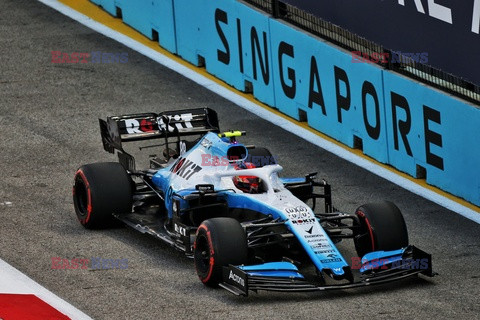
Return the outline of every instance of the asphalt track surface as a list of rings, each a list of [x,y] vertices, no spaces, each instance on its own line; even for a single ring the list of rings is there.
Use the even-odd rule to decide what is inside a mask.
[[[283,318],[288,319],[349,319],[386,318],[473,319],[480,314],[478,299],[480,292],[480,225],[462,217],[351,164],[242,109],[114,41],[104,37],[35,1],[0,0],[0,173],[0,257],[7,262],[95,319],[182,319],[186,318],[241,319]],[[77,222],[71,200],[72,177],[75,171],[82,164],[100,161],[114,161],[115,157],[103,151],[99,134],[97,118],[109,115],[188,108],[209,107],[218,111],[222,129],[240,129],[248,132],[244,142],[268,147],[284,167],[284,176],[293,176],[316,171],[333,185],[334,201],[337,207],[350,212],[363,203],[384,199],[394,201],[403,211],[409,231],[410,242],[431,253],[434,260],[434,268],[440,275],[432,279],[418,278],[370,288],[308,294],[258,293],[246,298],[234,296],[225,291],[205,288],[195,274],[193,262],[163,243],[126,228],[101,231],[87,231]],[[128,64],[51,64],[51,50],[67,52],[128,52]],[[128,259],[128,268],[123,270],[54,270],[51,266],[51,257]],[[345,243],[338,246],[347,253],[354,255],[353,244]]]

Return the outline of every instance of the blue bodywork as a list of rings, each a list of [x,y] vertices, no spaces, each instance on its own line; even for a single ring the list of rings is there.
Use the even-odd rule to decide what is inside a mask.
[[[284,186],[288,184],[298,184],[305,183],[306,178],[279,178],[277,174],[282,168],[278,165],[269,165],[259,168],[238,171],[237,164],[245,160],[248,155],[248,149],[239,142],[219,137],[217,133],[210,132],[205,135],[189,150],[180,155],[180,157],[154,174],[152,181],[158,189],[163,191],[166,210],[169,218],[173,217],[175,213],[182,215],[189,210],[189,197],[198,193],[196,185],[205,184],[212,185],[215,191],[214,195],[218,201],[225,203],[229,210],[246,210],[270,217],[275,221],[281,221],[290,233],[294,235],[318,271],[327,273],[336,280],[346,279],[352,282],[353,278],[350,265],[337,248],[321,225],[320,221],[306,204],[297,198],[288,190]],[[281,261],[245,266],[237,266],[236,271],[250,277],[259,277],[293,279],[300,279],[304,278],[295,265],[291,262]],[[400,248],[393,251],[379,251],[370,253],[362,257],[360,273],[367,273],[382,267],[402,260],[406,248]],[[236,189],[232,182],[232,176],[243,174],[260,177],[265,184],[265,190],[260,194],[248,194]],[[241,156],[233,160],[228,156],[234,153]]]

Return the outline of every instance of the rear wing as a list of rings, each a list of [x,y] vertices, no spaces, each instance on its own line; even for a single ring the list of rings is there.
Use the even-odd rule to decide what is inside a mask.
[[[202,135],[212,131],[219,132],[219,126],[217,114],[214,110],[209,108],[198,108],[163,112],[159,114],[153,113],[144,113],[107,117],[107,121],[99,119],[101,135],[104,148],[107,152],[114,153],[115,149],[123,152],[122,142],[137,141],[151,139],[188,136],[193,135]]]
[[[128,142],[155,139],[165,139],[165,143],[161,144],[166,147],[167,161],[171,156],[169,150],[174,150],[169,147],[169,138],[177,138],[176,146],[179,150],[181,137],[196,135],[203,135],[211,131],[215,132],[219,132],[219,126],[217,114],[215,111],[209,108],[197,108],[163,112],[158,114],[156,113],[144,113],[116,116],[110,116],[105,120],[99,119],[100,128],[103,146],[107,152],[114,153],[117,149],[120,163],[128,170],[135,171],[135,159],[123,149],[122,142]]]

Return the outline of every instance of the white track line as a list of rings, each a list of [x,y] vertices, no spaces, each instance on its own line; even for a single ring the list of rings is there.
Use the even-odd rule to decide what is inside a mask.
[[[62,4],[55,0],[38,0],[67,16],[96,31],[125,45],[130,48],[175,71],[204,87],[241,107],[286,130],[330,152],[414,193],[434,202],[467,218],[475,222],[480,224],[480,214],[469,208],[464,206],[433,191],[419,185],[399,175],[349,151],[275,114],[270,112],[262,107],[207,78],[197,73],[191,69],[148,47],[74,10],[69,7]]]
[[[0,283],[0,293],[5,294],[33,294],[59,311],[74,320],[93,320],[90,317],[42,286],[1,259],[0,260],[0,270],[1,274]]]

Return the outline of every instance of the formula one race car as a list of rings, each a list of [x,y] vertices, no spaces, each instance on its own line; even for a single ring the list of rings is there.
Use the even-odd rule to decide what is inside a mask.
[[[238,131],[220,132],[216,111],[207,108],[164,112],[159,114],[151,113],[108,117],[106,121],[99,120],[104,150],[113,153],[117,151],[119,162],[87,164],[79,168],[75,175],[73,190],[73,202],[78,219],[85,228],[95,229],[108,227],[119,220],[138,231],[152,235],[193,257],[198,276],[205,285],[215,287],[220,286],[237,295],[248,295],[249,291],[267,290],[299,292],[349,288],[383,283],[420,274],[433,276],[431,255],[409,244],[406,225],[399,209],[391,201],[362,205],[352,214],[340,212],[332,206],[330,185],[325,181],[317,181],[314,173],[298,178],[282,178],[278,176],[282,168],[266,148],[244,145],[236,139],[245,133]],[[137,170],[133,156],[123,148],[124,142],[157,139],[162,143],[140,147],[162,149],[162,156],[150,155],[149,169]],[[334,244],[344,239],[353,239],[358,256],[351,259],[350,264]]]

